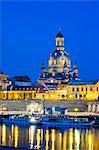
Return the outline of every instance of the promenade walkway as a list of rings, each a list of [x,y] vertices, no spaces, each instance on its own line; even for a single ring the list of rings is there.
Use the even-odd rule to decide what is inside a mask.
[[[75,116],[88,116],[90,115],[95,116],[93,115],[99,116],[99,113],[89,112],[67,112],[68,115]],[[9,115],[13,114],[11,115],[16,114],[28,114],[28,111],[0,111],[0,116],[1,114],[6,115],[11,114]]]

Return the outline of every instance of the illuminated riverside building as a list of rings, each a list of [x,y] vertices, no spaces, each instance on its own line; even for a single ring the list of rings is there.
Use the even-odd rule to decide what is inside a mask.
[[[52,103],[52,102],[57,100],[56,104],[57,104],[59,100],[61,105],[63,101],[68,103],[69,104],[65,103],[65,104],[64,108],[67,104],[67,106],[71,105],[72,107],[74,106],[73,110],[77,111],[77,109],[81,110],[84,102],[84,106],[83,110],[94,111],[92,112],[96,111],[99,112],[99,80],[89,81],[83,81],[79,79],[77,65],[74,65],[72,69],[71,66],[71,61],[68,54],[65,50],[64,45],[64,38],[60,31],[59,32],[56,37],[56,46],[55,50],[50,56],[49,62],[48,69],[46,69],[44,64],[42,64],[41,69],[41,71],[38,80],[38,86],[34,85],[31,84],[31,80],[26,76],[15,76],[13,79],[12,83],[15,83],[9,87],[8,76],[6,76],[2,73],[0,74],[0,86],[5,87],[6,84],[6,88],[2,88],[1,88],[0,95],[0,100],[10,100],[14,101],[19,100],[19,101],[26,100],[32,100],[30,101],[36,100],[40,100]],[[5,80],[1,80],[1,76],[5,78]],[[79,103],[80,109],[76,107]]]
[[[68,54],[65,50],[64,45],[64,38],[61,32],[59,30],[59,32],[56,36],[56,47],[54,51],[50,56],[49,62],[48,64],[48,68],[47,70],[43,62],[43,65],[42,63],[40,75],[38,81],[38,82],[43,83],[49,88],[47,89],[56,89],[56,87],[58,84],[62,84],[65,83],[65,85],[68,81],[73,80],[79,80],[77,65],[74,65],[72,69],[71,66],[71,61]]]
[[[0,73],[0,90],[7,90],[7,88],[10,84],[11,86],[11,82],[8,78],[8,75],[4,74],[1,70]]]

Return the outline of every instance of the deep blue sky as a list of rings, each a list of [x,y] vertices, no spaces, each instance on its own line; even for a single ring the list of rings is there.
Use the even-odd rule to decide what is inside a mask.
[[[36,81],[38,77],[43,59],[44,58],[45,63],[47,67],[47,65],[50,53],[54,52],[55,44],[55,37],[60,27],[65,39],[65,47],[70,56],[72,64],[76,62],[78,66],[79,72],[80,77],[85,80],[95,79],[99,79],[99,2],[42,2],[24,1],[12,2],[14,1],[4,2],[2,0],[1,9],[1,39],[1,44],[0,48],[1,56],[1,69],[11,77],[15,75],[29,75],[33,81]]]

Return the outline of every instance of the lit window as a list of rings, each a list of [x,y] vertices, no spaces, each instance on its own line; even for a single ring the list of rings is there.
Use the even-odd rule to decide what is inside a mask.
[[[51,83],[53,83],[53,79],[52,78]]]

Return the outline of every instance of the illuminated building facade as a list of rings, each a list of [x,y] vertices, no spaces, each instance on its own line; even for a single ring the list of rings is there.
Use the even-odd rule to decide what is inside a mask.
[[[40,100],[48,102],[56,101],[57,99],[56,105],[60,100],[61,104],[63,100],[63,102],[67,102],[65,106],[72,107],[74,106],[73,110],[78,111],[76,106],[79,104],[80,110],[81,110],[84,102],[84,106],[83,110],[86,110],[95,112],[95,111],[99,112],[99,80],[95,81],[85,81],[79,80],[78,71],[77,67],[75,64],[72,69],[71,66],[71,61],[69,57],[69,56],[65,50],[64,45],[64,38],[60,31],[59,32],[56,37],[56,46],[55,50],[50,56],[48,67],[48,69],[46,69],[44,64],[42,64],[41,69],[40,75],[38,81],[38,85],[32,85],[30,78],[27,76],[15,76],[12,80],[12,85],[8,79],[8,76],[0,72],[0,89],[1,87],[0,94],[0,100],[10,100],[14,101],[19,100]],[[87,110],[86,108],[87,105]]]
[[[64,38],[61,32],[59,30],[59,32],[56,36],[56,47],[54,51],[50,56],[48,65],[48,69],[46,69],[44,63],[42,64],[41,69],[40,75],[38,81],[38,82],[43,83],[49,88],[47,89],[55,89],[58,84],[61,84],[66,83],[71,80],[79,80],[77,65],[74,65],[72,69],[71,66],[71,61],[68,54],[65,50],[64,45]]]
[[[10,84],[11,86],[11,82],[8,78],[8,75],[4,74],[1,70],[0,73],[0,90],[7,90],[7,88]]]

